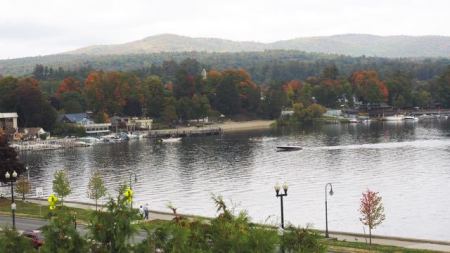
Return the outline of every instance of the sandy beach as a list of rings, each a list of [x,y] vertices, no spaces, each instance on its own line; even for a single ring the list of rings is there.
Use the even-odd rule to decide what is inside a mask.
[[[236,132],[246,131],[259,130],[270,129],[272,124],[276,121],[273,120],[254,120],[250,121],[246,121],[240,122],[228,121],[220,124],[216,124],[213,126],[220,127],[225,133]]]

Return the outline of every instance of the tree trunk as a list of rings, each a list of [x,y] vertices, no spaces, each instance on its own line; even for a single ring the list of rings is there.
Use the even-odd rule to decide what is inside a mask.
[[[369,228],[369,243],[371,246],[371,228]]]
[[[22,195],[22,199],[24,202],[25,198],[25,192],[23,192]]]
[[[95,199],[95,209],[97,212],[97,199]]]

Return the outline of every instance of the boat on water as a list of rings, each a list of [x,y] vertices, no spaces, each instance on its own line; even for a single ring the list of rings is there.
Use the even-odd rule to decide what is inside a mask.
[[[381,119],[384,121],[392,121],[390,122],[397,121],[402,121],[406,118],[405,117],[404,115],[394,115],[392,116],[386,116]]]
[[[169,138],[165,138],[161,139],[161,142],[165,143],[169,143],[180,142],[182,138],[180,137],[171,137]]]
[[[431,115],[427,114],[422,114],[424,115],[420,115],[419,118],[421,120],[432,120],[436,118],[435,116],[430,114]]]
[[[105,143],[118,143],[123,142],[128,140],[128,137],[126,135],[122,134],[109,134],[111,135],[106,135],[101,137],[101,141]]]
[[[100,143],[102,141],[98,138],[92,137],[80,137],[82,138],[77,138],[77,141],[85,143],[92,145]]]
[[[349,123],[359,123],[359,122],[357,118],[349,118],[348,121],[349,119]]]
[[[130,139],[142,139],[144,136],[145,135],[140,133],[134,132],[129,132],[128,134],[127,132],[127,137]]]
[[[409,116],[405,116],[404,119],[406,121],[418,121],[419,119],[419,118],[412,115],[407,115]]]
[[[277,147],[277,151],[294,151],[300,150],[304,149],[300,146],[277,146],[276,149]]]

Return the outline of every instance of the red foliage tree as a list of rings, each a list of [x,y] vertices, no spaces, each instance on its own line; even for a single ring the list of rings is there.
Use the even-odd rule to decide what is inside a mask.
[[[384,209],[381,196],[378,195],[378,192],[374,192],[368,189],[366,192],[362,193],[360,208],[359,210],[362,216],[360,219],[363,224],[369,227],[369,239],[371,245],[371,230],[381,224],[385,219]]]
[[[76,79],[71,77],[68,77],[63,80],[59,86],[56,92],[56,96],[59,98],[61,95],[62,94],[66,92],[81,92],[81,86],[80,82]]]
[[[384,82],[380,80],[377,72],[369,70],[370,71],[357,71],[352,74],[350,78],[350,81],[356,94],[359,98],[365,102],[373,103],[379,102],[386,101],[388,97],[388,90]]]

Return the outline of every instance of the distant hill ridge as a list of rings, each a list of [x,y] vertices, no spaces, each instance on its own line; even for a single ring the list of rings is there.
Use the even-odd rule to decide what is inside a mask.
[[[110,55],[143,54],[147,53],[204,51],[207,52],[245,52],[271,50],[294,50],[332,54],[338,54],[352,56],[361,56],[361,55],[393,58],[416,57],[450,57],[450,37],[446,36],[382,36],[363,34],[346,34],[329,36],[305,37],[267,43],[244,41],[235,41],[216,38],[195,38],[171,34],[160,34],[135,41],[122,44],[110,45],[98,45],[81,48],[73,51],[66,52],[65,54]]]

